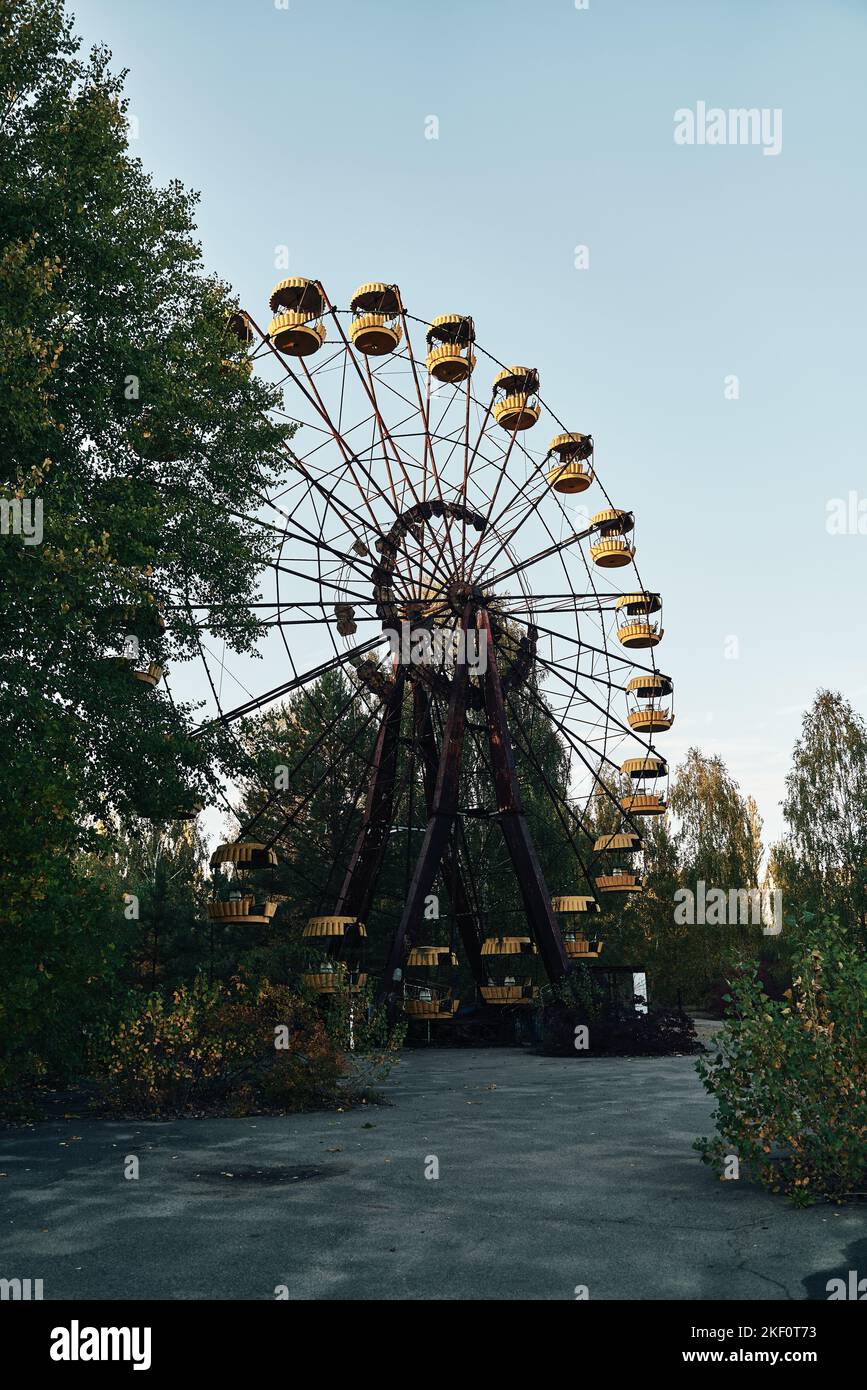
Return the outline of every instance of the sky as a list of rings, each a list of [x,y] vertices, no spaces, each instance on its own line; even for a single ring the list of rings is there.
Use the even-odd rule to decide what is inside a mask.
[[[410,312],[424,318],[458,307],[474,316],[479,340],[499,359],[535,363],[553,410],[595,438],[600,475],[617,504],[634,510],[640,530],[642,580],[665,600],[664,668],[675,679],[677,719],[663,749],[674,766],[691,745],[722,756],[743,791],[757,798],[768,841],[780,835],[785,776],[803,715],[819,686],[841,690],[863,714],[867,709],[864,579],[867,556],[867,472],[861,419],[867,314],[864,62],[867,18],[866,0],[655,0],[535,0],[442,0],[436,5],[390,0],[80,0],[71,7],[84,42],[106,42],[127,77],[136,153],[159,183],[175,178],[200,191],[199,226],[206,266],[226,279],[261,322],[273,282],[288,273],[320,278],[341,303],[364,280],[398,282]],[[760,108],[778,123],[779,152],[765,153],[762,144],[676,143],[675,130],[701,102],[708,108]],[[830,523],[839,501],[857,520],[840,535]],[[275,254],[288,246],[288,270],[275,270]]]

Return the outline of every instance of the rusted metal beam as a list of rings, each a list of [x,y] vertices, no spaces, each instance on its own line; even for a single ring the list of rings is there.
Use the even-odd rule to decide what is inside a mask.
[[[443,849],[440,865],[440,872],[448,893],[451,906],[459,930],[467,961],[477,984],[485,983],[486,977],[481,956],[481,926],[466,887],[457,847],[452,836]],[[414,692],[414,719],[416,742],[422,758],[422,775],[429,818],[432,813],[439,758],[431,714],[430,697],[421,682],[416,682]]]
[[[469,668],[465,660],[456,664],[452,682],[448,711],[431,807],[423,841],[410,884],[406,905],[390,946],[380,986],[380,1000],[389,997],[393,1001],[402,970],[406,945],[421,919],[425,900],[429,894],[446,845],[449,839],[457,805],[459,778],[466,715]],[[472,605],[467,605],[462,618],[462,628],[465,634],[473,619]]]
[[[524,908],[549,978],[555,981],[566,975],[570,967],[557,920],[551,909],[551,899],[524,813],[489,619],[486,610],[480,609],[477,616],[478,631],[487,645],[487,664],[484,679],[484,690],[494,783],[503,835],[513,863]]]
[[[405,684],[405,676],[398,667],[394,688],[385,706],[373,756],[373,768],[367,794],[363,819],[334,910],[335,914],[353,916],[366,923],[389,836],[392,819],[396,772]]]

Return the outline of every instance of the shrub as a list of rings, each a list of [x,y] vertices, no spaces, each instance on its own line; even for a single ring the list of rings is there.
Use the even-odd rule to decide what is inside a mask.
[[[242,1115],[258,1109],[302,1110],[336,1101],[344,1068],[340,1054],[312,1005],[285,987],[263,982],[253,991],[236,979],[228,986],[207,983],[200,975],[191,987],[181,986],[172,995],[132,993],[121,1023],[103,1039],[96,1067],[103,1099],[110,1109],[154,1116],[217,1107]]]
[[[716,1101],[716,1137],[696,1139],[695,1147],[721,1176],[726,1155],[734,1155],[773,1192],[783,1192],[801,1206],[822,1195],[836,1200],[863,1185],[867,1176],[867,1019],[863,1008],[867,994],[867,959],[832,920],[828,919],[795,936],[793,982],[780,1001],[770,999],[760,984],[755,966],[741,966],[728,995],[729,1016],[714,1042],[714,1056],[698,1060],[697,1067],[705,1087]]]
[[[653,1005],[644,1013],[637,1012],[633,1002],[622,997],[612,998],[596,976],[582,961],[566,978],[546,990],[540,1018],[539,1034],[542,1048],[548,1054],[577,1056],[598,1055],[663,1055],[691,1053],[700,1049],[692,1020],[682,1009]],[[575,1029],[580,1024],[588,1025],[590,1049],[575,1049]]]
[[[385,1005],[376,1005],[373,983],[369,980],[359,990],[351,991],[346,985],[344,976],[338,976],[338,986],[329,998],[326,1014],[326,1027],[329,1037],[344,1051],[348,1085],[351,1091],[365,1092],[385,1080],[398,1059],[406,1037],[407,1025],[405,1021],[394,1024],[390,1023]]]
[[[680,1009],[650,1005],[647,1013],[637,1013],[633,1007],[612,1003],[590,1020],[584,1011],[560,1001],[546,1004],[542,1012],[541,1043],[543,1051],[552,1055],[569,1055],[580,1057],[606,1055],[645,1056],[693,1053],[700,1048],[691,1018]],[[590,1048],[579,1050],[575,1048],[575,1027],[584,1022],[589,1027]]]

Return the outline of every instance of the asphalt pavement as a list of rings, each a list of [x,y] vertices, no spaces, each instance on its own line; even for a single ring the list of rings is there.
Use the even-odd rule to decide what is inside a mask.
[[[295,1116],[129,1123],[76,1116],[0,1134],[0,1278],[42,1278],[45,1299],[419,1299],[574,1300],[585,1287],[590,1299],[825,1299],[827,1279],[867,1270],[867,1211],[860,1205],[798,1209],[744,1181],[719,1182],[690,1148],[695,1135],[710,1133],[711,1104],[695,1073],[693,1059],[549,1058],[514,1049],[407,1052],[384,1089],[391,1104]]]

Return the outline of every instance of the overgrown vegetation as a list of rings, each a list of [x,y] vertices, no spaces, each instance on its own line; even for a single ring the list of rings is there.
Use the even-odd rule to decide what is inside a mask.
[[[233,770],[233,746],[220,736],[191,739],[189,711],[134,678],[123,648],[135,640],[138,664],[181,662],[198,651],[192,604],[212,605],[229,649],[248,650],[259,628],[251,607],[264,541],[251,516],[261,491],[283,476],[285,427],[270,423],[271,390],[237,368],[242,348],[226,331],[232,301],[226,287],[203,271],[194,225],[195,197],[176,183],[159,189],[128,150],[124,92],[103,48],[83,57],[61,5],[40,0],[5,0],[0,18],[0,501],[41,517],[38,545],[10,527],[0,535],[0,731],[0,823],[4,876],[0,905],[0,1085],[75,1073],[85,1062],[84,1038],[100,1012],[120,1006],[129,935],[114,869],[141,817],[168,820]],[[165,632],[155,617],[175,603]]]
[[[780,1002],[770,999],[757,979],[755,967],[745,966],[732,979],[729,1016],[710,1056],[697,1062],[704,1084],[716,1102],[716,1136],[695,1142],[703,1157],[721,1177],[730,1175],[730,1155],[739,1160],[741,1174],[752,1173],[772,1192],[785,1193],[800,1206],[823,1196],[837,1201],[852,1191],[864,1191],[867,1171],[867,959],[836,918],[817,919],[807,910],[800,922],[791,922],[793,982]]]
[[[541,1009],[540,1028],[542,1049],[549,1054],[574,1056],[591,1055],[669,1055],[694,1053],[700,1049],[692,1019],[681,1009],[650,1004],[644,1012],[637,1012],[632,998],[609,999],[586,965],[580,963],[567,980],[551,988]]]
[[[226,985],[209,983],[199,974],[191,986],[182,985],[168,995],[163,991],[129,993],[119,1021],[102,1030],[92,1060],[103,1106],[120,1113],[156,1117],[219,1110],[237,1115],[270,1111],[297,1111],[351,1103],[368,1097],[388,1073],[403,1043],[400,1031],[390,1030],[372,1001],[344,998],[333,1001],[333,1014],[324,1017],[312,999],[303,997],[288,987],[263,982],[253,988],[236,977]]]

